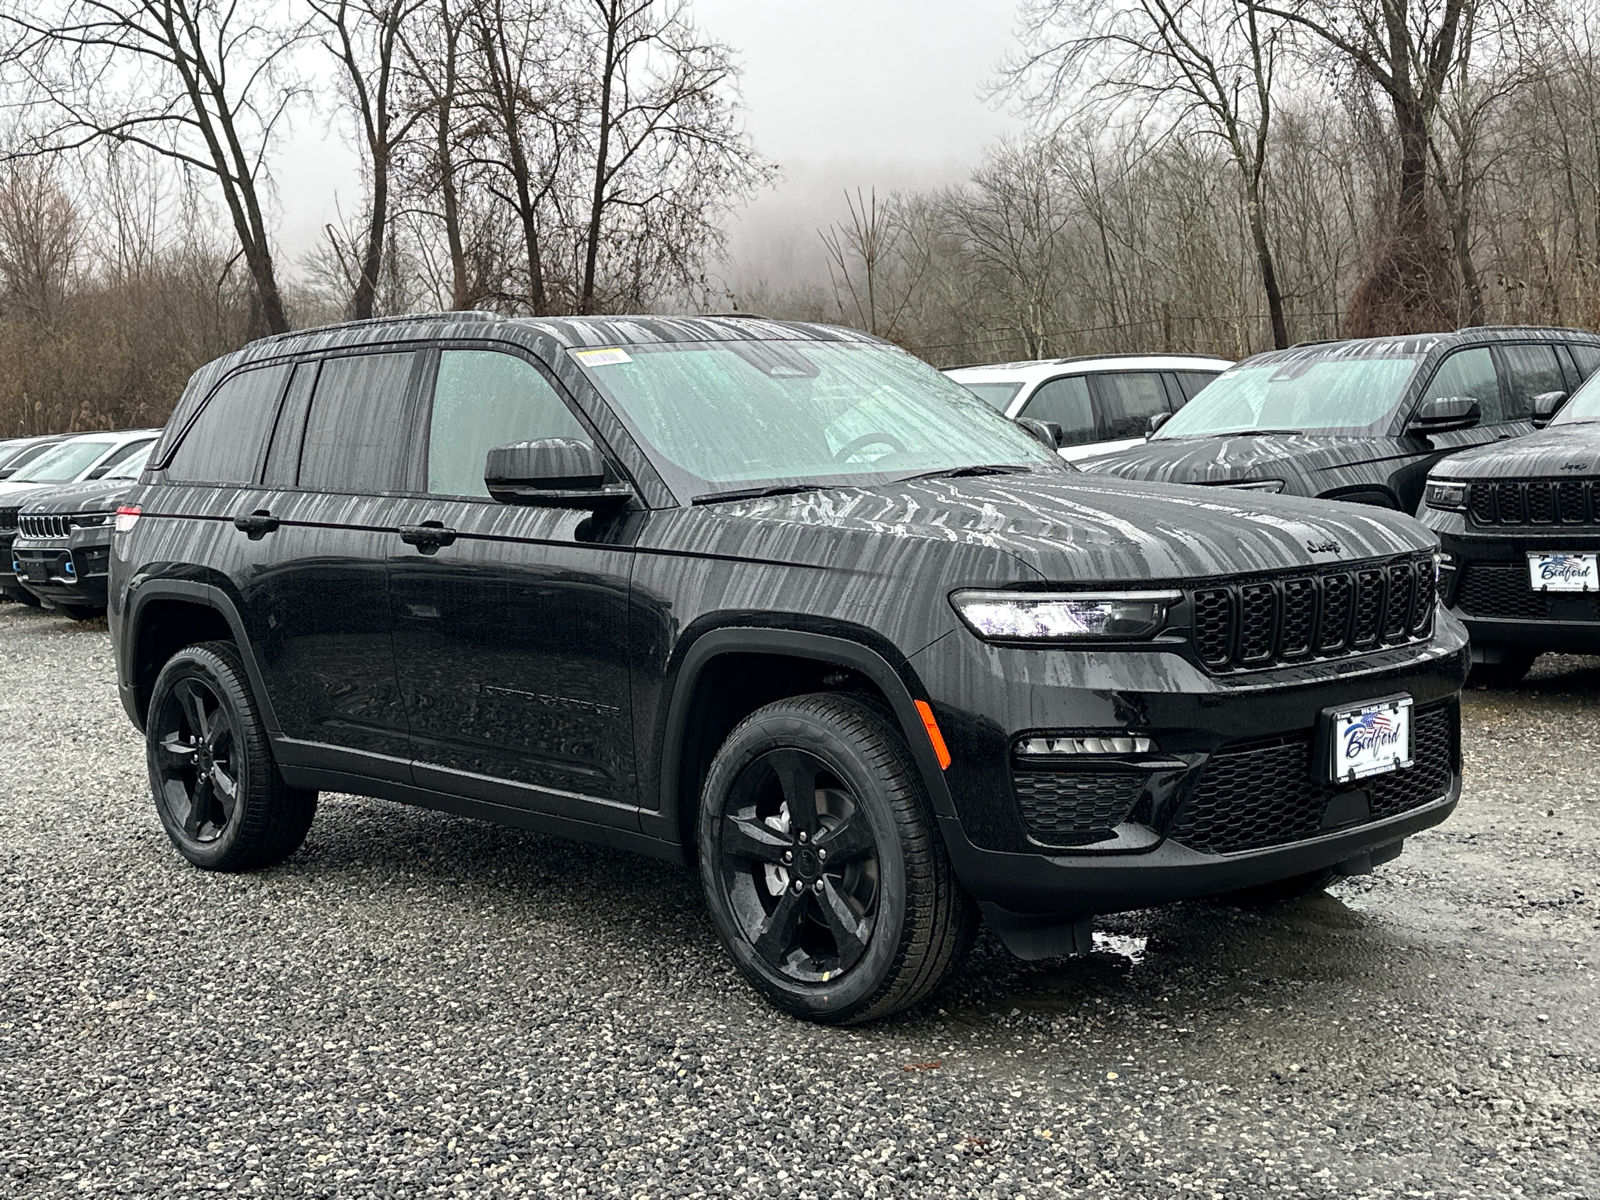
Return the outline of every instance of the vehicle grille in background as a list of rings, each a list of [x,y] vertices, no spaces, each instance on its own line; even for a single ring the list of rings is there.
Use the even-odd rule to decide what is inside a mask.
[[[1363,781],[1354,787],[1335,787],[1312,778],[1312,734],[1225,748],[1213,754],[1203,769],[1196,789],[1167,836],[1193,849],[1221,853],[1259,849],[1313,837],[1324,831],[1323,820],[1330,801],[1342,794],[1366,793],[1372,821],[1392,817],[1440,798],[1448,791],[1451,781],[1457,722],[1453,700],[1414,711],[1412,730],[1413,767]]]
[[[19,507],[0,507],[0,532],[8,532],[15,531],[18,523]]]
[[[1018,770],[1014,774],[1014,789],[1026,827],[1036,840],[1051,845],[1079,845],[1112,837],[1114,827],[1123,821],[1141,796],[1145,778],[1142,772],[1077,770],[1067,771]]]
[[[1465,567],[1455,595],[1455,603],[1466,615],[1479,617],[1553,620],[1551,603],[1554,598],[1567,602],[1586,602],[1600,620],[1600,606],[1593,595],[1549,594],[1534,590],[1530,583],[1528,569],[1525,565],[1469,563]]]
[[[1473,524],[1484,526],[1592,525],[1600,522],[1600,480],[1563,480],[1501,481],[1474,483],[1469,486],[1468,509]]]
[[[70,515],[62,514],[23,514],[19,520],[19,529],[21,536],[32,538],[63,538],[68,536],[71,530]]]
[[[1435,595],[1432,554],[1419,554],[1360,569],[1336,568],[1279,576],[1237,585],[1217,585],[1190,590],[1192,635],[1195,652],[1203,664],[1214,670],[1261,668],[1316,656],[1329,657],[1415,641],[1430,635]]]

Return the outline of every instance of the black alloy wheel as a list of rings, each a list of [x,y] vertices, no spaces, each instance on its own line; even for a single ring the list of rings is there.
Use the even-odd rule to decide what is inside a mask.
[[[732,731],[711,765],[701,801],[698,844],[702,882],[717,933],[747,979],[776,1005],[797,1016],[829,1023],[854,1023],[902,1010],[924,999],[960,964],[976,933],[977,907],[958,884],[934,824],[925,788],[898,727],[873,701],[842,694],[814,694],[776,702],[750,715]]]
[[[232,644],[215,642],[184,647],[164,665],[154,687],[146,720],[147,761],[158,815],[172,843],[192,864],[211,870],[247,870],[272,865],[291,855],[302,842],[314,816],[317,793],[287,787],[277,768],[242,664]]]

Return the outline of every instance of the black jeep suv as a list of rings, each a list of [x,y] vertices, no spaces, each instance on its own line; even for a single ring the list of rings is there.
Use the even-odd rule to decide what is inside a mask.
[[[309,828],[319,790],[382,796],[697,863],[714,925],[748,980],[787,1011],[825,1021],[862,1020],[916,1003],[962,959],[981,910],[1010,947],[1030,958],[1087,950],[1090,915],[1239,889],[1312,887],[1394,857],[1406,836],[1445,819],[1459,796],[1458,695],[1468,666],[1464,629],[1435,605],[1435,539],[1410,517],[1294,500],[1085,477],[954,382],[896,348],[850,331],[745,318],[518,320],[457,313],[297,333],[256,343],[197,372],[116,525],[109,610],[124,705],[145,734],[157,812],[180,853],[207,869],[259,868],[292,854]]]
[[[1257,355],[1229,369],[1155,431],[1143,445],[1083,463],[1084,470],[1127,478],[1218,486],[1333,499],[1416,513],[1429,468],[1445,456],[1533,432],[1532,399],[1556,391],[1571,392],[1600,365],[1600,335],[1577,330],[1497,327],[1464,329],[1453,333],[1315,343]]]
[[[1569,400],[1559,390],[1536,398],[1536,419],[1549,427],[1514,442],[1452,457],[1435,469],[1428,479],[1423,520],[1439,534],[1446,554],[1441,579],[1442,599],[1471,631],[1474,682],[1507,687],[1521,679],[1541,651],[1600,654],[1600,376],[1594,376]]]

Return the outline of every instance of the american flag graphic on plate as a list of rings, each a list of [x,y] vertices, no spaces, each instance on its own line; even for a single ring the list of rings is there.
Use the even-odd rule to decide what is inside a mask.
[[[1333,716],[1332,761],[1330,773],[1335,781],[1352,781],[1411,766],[1411,723],[1412,701],[1410,697],[1401,697],[1337,712]]]

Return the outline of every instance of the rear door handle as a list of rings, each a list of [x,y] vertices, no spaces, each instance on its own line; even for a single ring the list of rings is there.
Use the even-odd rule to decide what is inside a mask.
[[[278,528],[281,521],[266,510],[257,510],[249,514],[235,517],[233,523],[237,529],[248,534],[251,540],[257,540]]]
[[[432,554],[442,547],[452,544],[457,538],[456,530],[445,527],[439,522],[426,522],[419,525],[406,525],[399,528],[400,536],[403,542],[415,546],[421,553]]]

